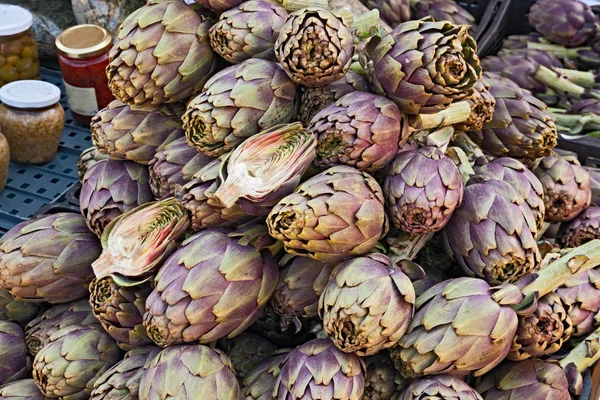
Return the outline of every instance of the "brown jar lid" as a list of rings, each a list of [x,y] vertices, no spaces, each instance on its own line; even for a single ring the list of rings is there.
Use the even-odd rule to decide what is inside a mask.
[[[73,26],[65,30],[56,38],[55,44],[59,52],[64,55],[71,58],[87,58],[96,56],[104,53],[112,47],[112,36],[110,32],[101,26],[89,24]]]

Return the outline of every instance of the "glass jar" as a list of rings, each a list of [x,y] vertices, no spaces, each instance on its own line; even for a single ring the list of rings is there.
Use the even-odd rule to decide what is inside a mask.
[[[7,182],[10,157],[9,146],[8,142],[2,133],[0,133],[0,192],[2,192],[5,187]]]
[[[9,83],[3,86],[0,91],[0,130],[8,140],[11,160],[21,163],[32,164],[41,164],[49,162],[53,159],[57,151],[64,126],[65,116],[64,111],[59,103],[60,97],[60,90],[54,85],[41,81],[26,80]]]
[[[0,87],[7,83],[19,80],[24,80],[39,79],[40,75],[40,68],[37,45],[31,30],[33,19],[32,14],[27,10],[21,7],[13,5],[6,5],[0,4]]]
[[[114,98],[108,87],[108,79],[105,71],[108,64],[108,54],[112,44],[112,35],[105,28],[95,25],[78,25],[62,32],[56,39],[56,45],[59,55],[59,62],[63,77],[68,103],[74,118],[80,124],[89,125],[93,116],[101,109],[106,107]]]

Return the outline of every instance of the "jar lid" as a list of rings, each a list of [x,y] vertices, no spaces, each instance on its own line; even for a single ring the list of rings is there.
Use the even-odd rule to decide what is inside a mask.
[[[61,93],[59,88],[51,83],[35,80],[22,80],[9,83],[0,88],[0,102],[12,107],[19,108],[42,108],[54,105],[60,100]]]
[[[27,10],[21,7],[14,5],[6,5],[0,4],[0,36],[8,36],[21,33],[27,30],[32,26],[33,20],[33,15]]]
[[[55,43],[59,52],[70,58],[84,58],[93,57],[102,54],[107,51],[112,47],[112,35],[108,30],[100,26],[91,24],[84,24],[75,26],[64,30],[56,39]]]

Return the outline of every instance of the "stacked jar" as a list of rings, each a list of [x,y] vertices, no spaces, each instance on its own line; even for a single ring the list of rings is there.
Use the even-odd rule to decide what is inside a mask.
[[[0,4],[0,87],[10,82],[21,80],[39,79],[40,73],[40,67],[37,46],[31,28],[33,21],[33,17],[31,13],[23,8],[13,5],[6,5]]]

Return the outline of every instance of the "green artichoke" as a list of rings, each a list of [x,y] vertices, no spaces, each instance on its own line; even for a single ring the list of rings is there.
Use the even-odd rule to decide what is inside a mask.
[[[496,100],[490,91],[491,89],[491,84],[486,77],[481,77],[483,78],[474,85],[471,96],[466,100],[471,108],[471,114],[466,121],[453,125],[454,128],[458,131],[480,131],[484,125],[492,121],[496,105]]]
[[[552,116],[547,110],[547,106],[541,101],[535,98],[529,91],[520,88],[510,80],[487,72],[485,76],[491,84],[490,92],[497,101],[492,120],[484,125],[483,129],[479,131],[469,132],[469,136],[488,154],[498,157],[510,157],[527,160],[533,160],[548,155],[557,144],[557,134],[556,125]]]
[[[273,391],[273,398],[282,399],[320,399],[361,400],[364,392],[365,378],[365,366],[361,359],[353,354],[344,353],[335,347],[329,339],[315,339],[291,351],[287,356],[282,366]]]
[[[531,8],[528,15],[529,24],[553,42],[569,47],[576,47],[584,44],[597,35],[598,31],[598,19],[589,5],[581,1],[559,0],[538,0]]]
[[[455,25],[448,21],[434,22],[432,18],[425,18],[420,20],[405,22],[399,25],[388,35],[384,37],[370,55],[373,62],[374,73],[373,78],[373,85],[376,91],[383,93],[397,104],[401,112],[409,114],[434,113],[447,108],[451,103],[468,98],[474,85],[481,77],[482,70],[476,51],[476,42],[468,33],[468,25]]]
[[[406,143],[410,134],[409,125],[396,106],[392,101],[382,96],[364,92],[351,92],[332,104],[326,107],[314,116],[309,126],[308,130],[317,137],[318,143],[316,151],[317,157],[314,164],[320,168],[327,168],[337,165],[348,165],[370,173],[383,169],[393,160],[400,148]]]
[[[410,0],[361,0],[362,3],[366,5],[370,9],[375,9],[379,10],[381,18],[393,27],[394,27],[401,23],[411,20],[411,13]]]
[[[368,356],[396,345],[408,328],[414,313],[415,294],[412,282],[401,270],[394,267],[387,256],[380,254],[370,254],[364,257],[358,257],[342,263],[335,268],[319,300],[319,315],[322,319],[325,333],[341,351],[362,356]]]
[[[86,327],[71,326],[57,331],[49,339],[49,343],[40,350],[33,361],[33,378],[45,397],[67,399],[88,399],[98,378],[102,376],[107,370],[122,359],[122,354],[118,346],[106,332],[98,325],[93,324]]]
[[[386,351],[382,351],[372,356],[365,357],[364,360],[366,366],[365,387],[362,400],[398,400],[407,383],[395,368],[393,362]]]
[[[324,262],[338,262],[351,257],[368,253],[387,232],[388,222],[385,214],[383,194],[379,185],[370,175],[347,166],[336,166],[303,182],[294,192],[279,202],[273,209],[267,219],[270,234],[276,239],[282,241],[288,253],[305,256]]]
[[[100,255],[100,247],[97,237],[88,230],[84,218],[74,213],[58,213],[52,215],[42,216],[16,225],[0,238],[0,289],[8,290],[16,300],[31,302],[65,303],[83,298],[88,295],[88,283],[93,278],[92,263]]]
[[[99,324],[94,316],[88,300],[84,299],[76,302],[54,306],[30,322],[25,329],[25,338],[27,347],[30,354],[35,357],[40,350],[49,343],[49,338],[57,331],[72,326],[79,326],[84,327],[93,324]]]
[[[36,385],[33,379],[23,379],[1,386],[0,387],[0,400],[46,400],[39,389]]]
[[[234,231],[222,229],[210,229],[204,230],[184,241],[182,247],[164,262],[154,282],[155,288],[146,301],[146,312],[144,318],[144,324],[151,339],[160,346],[165,347],[175,344],[195,342],[209,343],[224,337],[231,338],[239,334],[254,322],[269,299],[278,282],[278,267],[267,247],[274,244],[261,231],[265,227],[258,226],[246,231]]]
[[[152,346],[147,346],[133,349],[126,353],[123,359],[116,364],[97,379],[94,385],[94,389],[91,394],[90,400],[110,400],[114,399],[133,400],[139,398],[139,387],[142,376],[145,370],[144,365],[149,362],[160,352],[160,348]]]
[[[544,191],[542,184],[536,176],[524,165],[516,159],[506,157],[500,157],[476,169],[478,173],[489,175],[495,179],[509,183],[525,200],[529,206],[533,214],[538,232],[542,231],[545,216]]]
[[[16,300],[13,297],[8,290],[0,289],[0,321],[9,321],[14,322],[23,327],[37,316],[43,306],[35,303],[28,303]]]
[[[400,229],[411,234],[416,235],[439,231],[444,228],[463,199],[464,187],[460,172],[452,160],[445,155],[443,151],[435,147],[424,147],[419,149],[400,152],[396,157],[386,177],[383,187],[388,212],[394,225]]]
[[[233,227],[241,223],[250,221],[253,217],[248,215],[242,208],[240,204],[236,204],[230,208],[224,208],[213,198],[214,194],[218,187],[218,183],[217,179],[222,168],[223,161],[220,159],[216,159],[205,166],[192,176],[192,180],[187,183],[177,191],[176,196],[187,211],[191,220],[191,230],[196,231],[204,228],[220,226],[223,227]]]
[[[444,400],[448,399],[463,400],[484,400],[479,393],[478,393],[466,383],[462,380],[450,375],[440,375],[436,376],[421,378],[414,381],[404,390],[399,400],[433,400],[437,399]]]
[[[589,173],[582,167],[576,157],[552,155],[539,160],[533,171],[541,182],[545,191],[544,200],[546,211],[546,220],[556,222],[564,222],[571,221],[590,205],[591,201],[591,182]]]
[[[17,324],[6,321],[0,321],[0,358],[3,362],[0,366],[0,386],[20,379],[24,379],[28,377],[31,366],[31,361],[27,352],[23,330]]]
[[[209,28],[212,23],[197,14],[183,2],[178,0],[149,0],[147,4],[134,12],[121,25],[116,44],[109,53],[109,64],[106,70],[110,88],[115,97],[127,104],[141,105],[170,103],[183,101],[198,93],[216,68],[217,58],[209,44]]]
[[[273,398],[272,394],[274,390],[277,379],[281,371],[281,367],[286,358],[287,354],[282,354],[270,358],[252,370],[242,382],[241,395],[242,395],[241,400],[272,400]]]
[[[521,196],[509,183],[497,180],[490,176],[478,175],[471,179],[465,188],[463,202],[455,211],[444,231],[444,244],[448,253],[454,257],[465,273],[486,279],[492,285],[515,282],[521,277],[534,272],[540,267],[541,257],[536,240],[537,230],[533,214],[529,206]]]
[[[567,224],[563,225],[560,232],[560,242],[563,247],[575,247],[594,239],[600,239],[600,207],[593,206],[588,208]]]
[[[146,400],[180,399],[240,400],[240,390],[238,382],[235,377],[231,363],[227,356],[219,350],[200,345],[171,346],[161,351],[151,362],[146,365],[146,370],[142,375],[139,392],[139,398]]]
[[[456,278],[439,283],[418,297],[416,302],[417,310],[407,332],[400,340],[399,345],[391,349],[390,354],[396,366],[405,378],[414,378],[424,375],[440,374],[465,375],[472,373],[476,376],[484,374],[500,363],[510,351],[512,339],[515,335],[518,321],[517,314],[510,306],[521,302],[523,295],[517,287],[510,285],[492,287],[483,280],[474,278]]]
[[[273,355],[278,350],[277,346],[268,340],[255,334],[244,332],[242,334],[230,339],[220,339],[217,345],[228,357],[231,361],[237,377],[240,380],[245,379],[251,371]]]
[[[209,163],[215,159],[198,152],[194,147],[188,145],[186,137],[177,139],[170,143],[163,149],[158,151],[149,164],[149,171],[150,187],[154,196],[158,200],[163,200],[174,195],[181,190],[181,187],[192,180],[193,175]]]
[[[141,107],[131,106],[124,104],[119,100],[115,100],[93,117],[91,124],[92,140],[94,144],[101,153],[108,154],[112,160],[128,160],[147,165],[158,151],[174,140],[185,136],[180,119],[185,111],[184,106],[180,104],[152,105]]]
[[[224,208],[232,208],[237,202],[248,215],[265,215],[283,198],[293,192],[315,157],[315,150],[317,143],[315,136],[303,128],[301,123],[297,122],[292,124],[275,126],[248,139],[230,153],[222,164],[219,176],[219,185],[213,196],[214,200]]]
[[[96,147],[92,146],[82,152],[78,161],[77,162],[78,175],[80,183],[82,182],[85,175],[90,168],[97,163],[103,160],[109,159],[109,155],[100,153]]]
[[[219,20],[210,30],[210,43],[215,52],[232,64],[240,63],[251,58],[259,58],[275,61],[274,44],[288,15],[287,11],[278,5],[262,0],[243,1],[238,7],[231,8],[220,15]]]
[[[449,21],[456,25],[467,25],[472,32],[477,30],[477,26],[475,24],[475,17],[458,3],[452,0],[409,0],[412,12],[412,19],[419,19],[431,16],[436,21]]]
[[[224,69],[213,76],[204,87],[204,91],[189,102],[183,118],[183,124],[188,142],[201,152],[209,156],[219,156],[234,149],[247,138],[276,125],[289,122],[295,113],[296,105],[296,89],[294,83],[288,79],[280,66],[272,61],[258,59],[250,59],[241,63]]]
[[[282,27],[275,44],[275,55],[290,78],[299,85],[310,87],[318,87],[330,84],[342,78],[350,67],[354,50],[354,39],[349,27],[335,14],[328,10],[309,7],[291,13]]]
[[[90,230],[100,237],[108,225],[119,216],[141,205],[153,200],[152,192],[150,188],[148,170],[145,166],[129,161],[105,160],[94,165],[89,169],[83,179],[80,195],[80,208]]]
[[[513,344],[510,352],[508,356],[509,360],[519,361],[533,357],[538,357],[555,353],[570,339],[574,327],[572,322],[559,295],[551,293],[539,299],[536,309],[532,315],[520,316],[516,335],[513,339]]]
[[[106,331],[117,343],[122,350],[128,351],[134,348],[149,345],[153,343],[150,339],[142,323],[145,310],[145,302],[152,289],[150,283],[146,282],[137,286],[127,287],[117,285],[111,277],[106,277],[99,279],[94,279],[90,285],[90,297],[89,301],[95,316]]]
[[[162,263],[177,247],[177,241],[183,237],[189,225],[189,219],[185,210],[179,202],[173,198],[142,205],[120,216],[109,225],[102,235],[102,255],[91,265],[98,280],[111,275],[117,285],[123,286],[136,285],[145,280],[159,268]]]
[[[578,274],[561,287],[556,290],[556,293],[560,298],[567,311],[568,316],[572,322],[573,329],[572,336],[577,338],[585,336],[593,332],[596,327],[600,326],[600,269],[594,269],[592,270]]]

